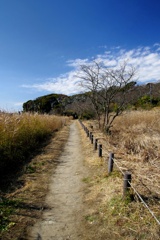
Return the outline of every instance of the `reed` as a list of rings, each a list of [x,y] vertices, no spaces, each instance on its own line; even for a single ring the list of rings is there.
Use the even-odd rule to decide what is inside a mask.
[[[112,138],[111,138],[116,144],[119,148],[124,149],[129,154],[136,156],[136,158],[142,161],[148,161],[153,160],[159,156],[160,154],[159,150],[160,138],[160,111],[158,110],[152,111],[154,110],[150,111],[134,111],[126,113],[125,113],[121,116],[115,120],[115,125],[114,123]]]
[[[19,165],[23,163],[26,159],[39,145],[42,142],[50,135],[55,131],[59,129],[66,123],[67,119],[66,117],[55,116],[51,115],[45,115],[33,114],[25,113],[20,115],[18,114],[1,113],[0,116],[0,172],[11,171]]]
[[[160,167],[160,112],[158,108],[157,109],[148,111],[131,111],[125,112],[120,116],[115,119],[110,135],[107,135],[99,130],[95,121],[87,121],[83,123],[89,130],[93,132],[94,137],[98,139],[98,142],[102,144],[103,148],[103,159],[96,161],[95,152],[91,149],[88,155],[89,156],[87,161],[91,165],[95,166],[91,179],[88,175],[89,184],[92,184],[88,196],[86,195],[87,200],[89,199],[89,203],[92,208],[87,216],[87,221],[91,223],[94,227],[99,224],[98,229],[99,233],[104,231],[104,237],[98,236],[97,239],[105,239],[106,236],[110,236],[110,239],[156,239],[158,240],[160,235],[159,226],[149,211],[140,201],[133,189],[131,189],[130,193],[124,201],[122,185],[123,178],[121,172],[125,173],[127,171],[131,172],[132,176],[132,184],[141,197],[158,220],[160,220],[159,202],[160,196],[160,177],[159,173]],[[114,162],[113,172],[107,176],[108,158],[110,152],[114,153],[116,162],[119,167],[118,169]],[[95,164],[98,162],[99,164],[101,160],[102,166]],[[99,181],[94,180],[99,176]],[[95,161],[92,165],[92,157]],[[88,149],[88,138],[86,142]],[[116,175],[118,171],[120,175]]]

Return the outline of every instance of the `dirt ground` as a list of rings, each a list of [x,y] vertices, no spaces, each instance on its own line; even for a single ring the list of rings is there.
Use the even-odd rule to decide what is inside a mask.
[[[0,239],[5,240],[19,240],[44,239],[42,240],[53,239],[57,240],[78,239],[93,239],[88,237],[85,227],[85,207],[89,208],[85,204],[86,184],[84,180],[88,175],[89,169],[85,163],[85,159],[83,145],[82,129],[78,121],[73,121],[67,126],[57,132],[47,145],[43,147],[39,153],[33,158],[24,171],[12,185],[14,185],[6,195],[7,198],[19,201],[16,212],[11,216],[11,224],[7,232],[5,232],[0,235]]]
[[[63,151],[59,159],[59,163],[53,175],[52,175],[47,196],[46,197],[45,204],[49,207],[43,213],[41,220],[37,222],[34,226],[27,230],[29,231],[28,240],[37,239],[53,239],[57,240],[78,239],[83,239],[83,232],[80,226],[83,219],[83,184],[82,179],[84,175],[85,171],[83,161],[84,160],[83,153],[81,146],[80,136],[77,125],[77,122],[73,122],[70,126],[70,130],[68,139]]]

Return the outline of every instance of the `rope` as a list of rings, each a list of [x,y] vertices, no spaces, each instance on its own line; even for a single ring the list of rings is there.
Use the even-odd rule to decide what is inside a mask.
[[[150,213],[154,218],[159,225],[160,225],[160,222],[156,217],[149,207],[144,201],[140,195],[137,191],[133,186],[131,183],[131,182],[128,181],[131,187],[137,195],[141,201],[143,203]]]
[[[122,175],[126,175],[125,174],[118,165],[115,160],[114,158],[113,160],[119,170],[121,171]]]
[[[153,212],[145,202],[138,192],[137,191],[133,186],[129,180],[128,183],[129,183],[131,187],[137,195],[140,200],[148,210],[154,219],[155,219],[158,224],[159,226],[160,224],[160,222],[157,218]],[[121,169],[117,163],[117,162],[113,157],[112,159],[113,161],[122,174],[122,175],[126,175],[125,174]],[[103,150],[103,153],[108,155],[109,153]],[[152,166],[154,165],[152,164],[151,164]]]

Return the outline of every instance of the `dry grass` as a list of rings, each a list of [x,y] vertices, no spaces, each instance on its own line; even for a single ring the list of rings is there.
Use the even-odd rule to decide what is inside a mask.
[[[86,240],[122,239],[123,240],[158,240],[160,235],[160,231],[159,227],[149,212],[138,200],[133,193],[134,201],[129,197],[126,200],[122,199],[122,193],[123,177],[119,171],[115,166],[112,174],[108,176],[107,169],[108,152],[114,152],[119,165],[122,171],[129,170],[132,172],[132,180],[133,184],[155,214],[157,218],[160,218],[159,203],[160,199],[159,194],[159,160],[158,153],[159,149],[158,142],[158,135],[156,129],[159,123],[155,124],[158,118],[159,112],[134,112],[126,113],[117,119],[112,131],[112,135],[108,136],[98,130],[94,121],[86,121],[85,124],[94,134],[94,138],[99,138],[98,142],[103,144],[103,157],[100,159],[97,152],[93,150],[93,145],[91,145],[89,140],[86,136],[85,132],[81,129],[82,144],[86,167],[88,171],[87,175],[83,178],[83,182],[86,183],[84,195],[84,218],[86,234]],[[24,226],[32,224],[39,216],[41,211],[45,206],[43,200],[47,191],[47,181],[57,159],[54,155],[55,149],[60,153],[63,143],[67,138],[68,130],[66,133],[58,134],[59,141],[52,140],[52,146],[48,146],[41,155],[37,157],[32,161],[31,166],[35,167],[36,171],[32,173],[26,173],[25,180],[21,178],[22,184],[16,191],[8,193],[8,197],[18,198],[22,200],[23,205],[16,216],[13,220],[14,226],[9,227],[8,236],[1,239],[7,240],[10,239],[23,239],[24,231]],[[149,131],[150,131],[157,148],[153,149],[156,157],[144,158],[141,149],[147,148],[150,136]],[[130,139],[131,144],[135,145],[135,150],[131,152],[126,143],[126,139]],[[149,130],[146,127],[150,125],[151,118],[154,127]],[[17,234],[22,238],[14,238],[16,230],[21,232]],[[141,144],[136,145],[135,137]],[[14,228],[23,224],[22,228]],[[148,137],[144,141],[144,136]],[[145,126],[143,129],[143,121]],[[138,151],[136,148],[138,145]]]
[[[37,148],[39,144],[55,131],[59,129],[64,125],[67,120],[67,118],[46,115],[30,114],[26,113],[21,115],[15,114],[0,113],[0,163],[1,173],[10,171],[14,168],[26,161],[26,159],[30,154],[33,150]]]
[[[69,130],[69,122],[67,118],[64,123],[62,118],[57,118],[59,120],[59,124],[54,124],[53,120],[57,117],[49,116],[42,116],[41,120],[46,117],[50,119],[51,126],[53,124],[52,132],[54,127],[54,126],[59,127],[64,124],[66,125],[59,130],[55,132],[47,143],[47,145],[43,145],[38,153],[32,157],[30,162],[26,164],[22,171],[18,174],[16,179],[12,180],[12,185],[8,188],[7,192],[1,192],[0,199],[0,239],[7,240],[11,239],[15,240],[20,239],[27,239],[26,234],[27,227],[33,225],[41,216],[44,209],[48,208],[45,203],[45,198],[48,191],[48,187],[50,179],[54,172],[58,163],[58,160],[64,146],[68,138]]]
[[[93,159],[96,153],[93,150],[93,146],[90,145],[91,148],[88,160],[94,169],[94,172],[90,181],[90,192],[88,195],[89,205],[92,201],[93,206],[89,213],[87,218],[90,224],[100,224],[99,228],[102,233],[97,239],[104,239],[100,237],[102,235],[111,239],[159,239],[159,226],[149,212],[138,199],[133,191],[134,202],[129,199],[127,203],[122,200],[122,192],[123,178],[116,166],[114,166],[114,171],[111,176],[107,176],[107,165],[109,152],[114,152],[116,161],[123,172],[130,170],[132,174],[132,184],[140,194],[150,208],[154,213],[156,217],[160,220],[160,212],[159,208],[160,198],[160,151],[159,147],[160,143],[160,123],[158,120],[160,117],[160,113],[157,109],[156,111],[141,111],[127,112],[118,118],[116,120],[110,136],[106,136],[104,133],[100,132],[97,128],[96,122],[92,121],[86,121],[84,124],[93,132],[94,138],[98,138],[98,142],[102,144],[103,148],[103,159],[98,161],[96,156],[94,164],[93,163]],[[99,199],[98,206],[96,203],[98,198]],[[101,166],[97,164],[101,162]],[[89,139],[86,140],[90,143]],[[97,184],[97,178],[99,179]]]
[[[14,226],[14,222],[10,221],[10,217],[19,205],[19,200],[15,199],[16,200],[12,199],[13,195],[18,194],[19,190],[23,185],[23,181],[16,183],[19,176],[24,174],[33,174],[37,171],[41,170],[46,167],[46,162],[44,158],[43,162],[41,161],[33,162],[29,165],[29,160],[31,161],[37,150],[38,149],[43,146],[42,143],[45,143],[54,133],[65,125],[67,124],[68,118],[55,116],[32,114],[28,114],[28,113],[20,115],[18,114],[0,113],[0,232]],[[30,192],[32,192],[30,181],[24,186],[23,191],[30,189]],[[10,191],[15,193],[10,195],[7,195]],[[15,188],[19,188],[16,191]],[[43,189],[42,194],[44,196]],[[40,179],[39,182],[40,185]]]
[[[135,112],[125,113],[122,117],[117,118],[113,130],[113,134],[110,138],[110,144],[116,146],[117,154],[121,155],[121,161],[122,167],[131,170],[133,174],[133,178],[136,185],[145,187],[145,191],[141,192],[146,196],[151,197],[151,195],[156,198],[160,198],[160,178],[159,174],[160,168],[160,147],[159,149],[160,141],[160,123],[158,119],[160,118],[160,113],[157,109],[157,111],[149,111]],[[141,191],[143,189],[138,189]]]

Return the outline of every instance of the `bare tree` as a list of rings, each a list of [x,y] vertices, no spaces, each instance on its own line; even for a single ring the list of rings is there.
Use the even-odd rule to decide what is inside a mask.
[[[80,68],[80,72],[78,76],[81,80],[81,84],[85,89],[85,90],[89,91],[89,95],[95,110],[100,128],[101,128],[107,132],[109,132],[113,122],[115,118],[121,114],[125,108],[128,101],[128,97],[126,97],[132,90],[136,83],[134,80],[136,71],[132,66],[128,66],[125,61],[119,68],[108,68],[100,63],[95,61],[91,64],[81,65]]]

